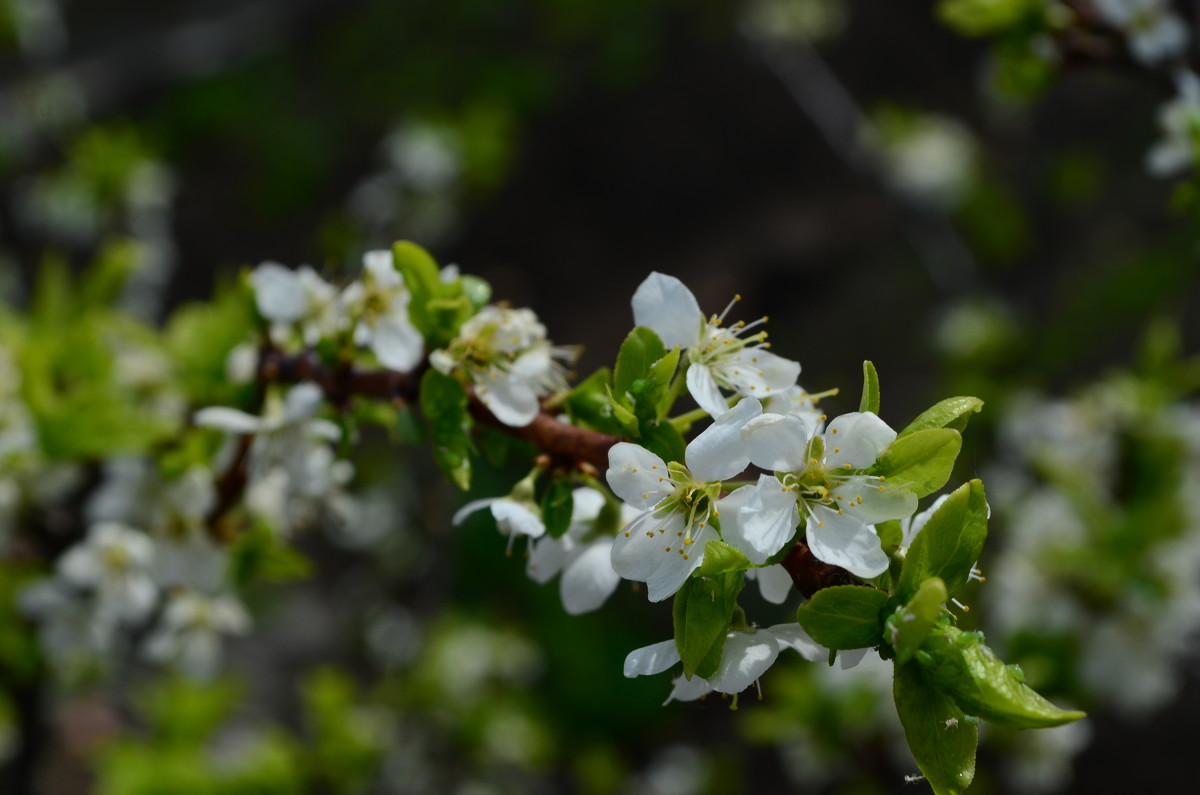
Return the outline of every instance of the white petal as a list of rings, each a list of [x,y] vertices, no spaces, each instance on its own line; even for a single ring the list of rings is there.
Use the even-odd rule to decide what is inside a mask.
[[[688,445],[685,452],[685,461],[692,475],[698,480],[704,482],[718,481],[733,477],[742,472],[750,463],[740,431],[749,420],[762,414],[761,404],[753,398],[745,398],[723,414]]]
[[[617,535],[612,548],[611,561],[613,569],[624,579],[647,582],[648,600],[658,602],[675,593],[692,572],[702,562],[705,543],[718,537],[711,527],[691,530],[691,544],[687,543],[687,526],[685,517],[675,512],[659,512],[647,511]]]
[[[452,525],[457,526],[461,524],[466,518],[470,514],[489,506],[499,498],[492,497],[474,500],[464,505],[456,511],[452,518]]]
[[[500,422],[511,427],[524,427],[530,424],[537,415],[539,408],[537,396],[532,383],[524,377],[507,373],[497,373],[484,383],[477,385],[477,392],[482,402]]]
[[[799,519],[796,492],[785,490],[779,480],[769,475],[761,475],[758,484],[753,487],[752,497],[739,509],[734,532],[727,531],[722,521],[722,528],[725,541],[738,549],[753,563],[760,565],[780,550],[795,534]]]
[[[274,262],[263,262],[250,273],[250,280],[254,290],[256,304],[261,315],[268,320],[287,323],[295,322],[301,318],[307,309],[307,300],[302,281],[294,271]]]
[[[594,488],[586,487],[580,487],[573,490],[572,495],[573,499],[572,508],[571,524],[585,526],[596,519],[602,510],[605,502],[604,496]]]
[[[577,615],[599,608],[615,590],[621,578],[613,569],[611,562],[612,538],[601,538],[589,544],[567,565],[560,583],[560,593],[563,605],[568,614]]]
[[[679,279],[653,271],[639,286],[631,301],[635,325],[649,328],[659,335],[667,349],[678,346],[685,349],[697,343],[704,318],[694,295]]]
[[[752,570],[758,582],[761,594],[765,600],[774,604],[783,604],[794,591],[794,582],[791,576],[782,565],[776,564],[760,569]]]
[[[675,641],[672,639],[630,651],[624,662],[624,677],[629,678],[645,675],[654,675],[662,672],[679,662],[680,658]]]
[[[882,548],[878,537],[870,527],[849,516],[822,506],[814,506],[807,527],[807,541],[814,555],[824,562],[844,568],[859,577],[870,579],[888,570],[888,559]]]
[[[866,655],[868,651],[867,647],[858,649],[842,650],[838,652],[837,657],[841,670],[847,670],[858,665]],[[825,657],[827,660],[827,652]]]
[[[871,524],[892,519],[901,519],[912,515],[918,505],[918,499],[914,493],[902,487],[869,481],[865,478],[852,478],[844,484],[831,492],[838,506],[851,516],[867,524]]]
[[[93,547],[85,542],[80,542],[70,548],[59,560],[57,564],[57,570],[60,577],[72,584],[78,586],[91,586],[101,581],[104,575],[104,568],[97,552]]]
[[[391,250],[373,250],[365,253],[363,258],[364,268],[370,275],[377,285],[382,288],[394,288],[403,284],[403,280],[400,274],[395,268],[393,262],[393,256]]]
[[[727,401],[716,382],[709,367],[703,364],[693,363],[688,368],[686,374],[686,381],[689,393],[699,406],[715,418],[728,411],[729,407]]]
[[[382,365],[387,368],[406,371],[412,369],[422,360],[424,351],[424,339],[408,319],[407,315],[390,314],[383,317],[375,327],[371,342],[371,348]]]
[[[562,539],[543,537],[533,545],[526,567],[527,576],[539,584],[545,584],[561,571],[567,560],[567,543],[573,546],[573,542],[566,542]]]
[[[896,439],[897,433],[875,414],[868,412],[855,412],[840,416],[832,421],[824,434],[825,454],[825,465],[829,468],[843,468],[846,463],[853,469],[863,469],[873,464],[884,450]]]
[[[261,418],[233,408],[216,406],[197,410],[193,416],[193,422],[196,426],[215,428],[229,432],[244,434],[257,433],[262,426]]]
[[[774,636],[781,647],[792,648],[808,661],[823,661],[827,659],[829,650],[812,639],[799,624],[794,622],[774,625],[765,630]]]
[[[615,494],[628,504],[643,510],[653,506],[672,493],[675,484],[667,476],[667,465],[659,456],[636,444],[620,441],[609,450],[609,467],[606,473],[607,482]]]
[[[746,444],[747,453],[751,462],[764,469],[779,472],[802,472],[807,464],[807,452],[811,429],[798,415],[764,414],[748,421],[741,429],[741,435]]]
[[[324,393],[321,387],[314,383],[309,382],[296,385],[287,391],[284,401],[283,417],[285,422],[290,422],[314,416],[320,409],[324,399]]]
[[[779,648],[774,636],[766,632],[745,632],[735,631],[728,634],[722,654],[721,662],[717,672],[710,680],[714,690],[729,694],[738,694],[756,681],[770,666],[778,656]]]
[[[695,676],[689,680],[681,676],[673,680],[673,688],[664,705],[674,700],[683,701],[691,701],[696,700],[712,692],[714,688],[708,680]]]
[[[545,532],[545,527],[539,515],[526,505],[507,498],[501,498],[494,501],[491,505],[491,511],[501,532],[507,535],[520,534],[535,538],[542,536]]]
[[[766,400],[772,393],[785,390],[795,384],[801,369],[798,362],[779,356],[762,348],[748,348],[720,358],[720,371],[726,383],[732,385],[740,394],[751,395]]]

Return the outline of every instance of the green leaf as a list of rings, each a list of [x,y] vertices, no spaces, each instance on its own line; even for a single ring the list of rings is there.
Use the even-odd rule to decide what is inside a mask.
[[[673,606],[674,634],[677,648],[683,663],[684,674],[689,678],[697,675],[707,679],[715,673],[720,662],[720,654],[734,610],[737,605],[737,598],[744,584],[744,575],[740,570],[711,576],[694,576],[688,579],[676,594]]]
[[[870,412],[878,415],[880,404],[880,388],[878,376],[872,361],[866,360],[863,363],[863,387],[859,410],[861,412]]]
[[[951,428],[960,432],[964,430],[971,415],[980,411],[985,403],[977,397],[960,396],[945,399],[923,412],[897,435],[901,438],[925,430],[943,428]]]
[[[753,568],[751,562],[737,549],[721,541],[711,540],[706,543],[703,561],[699,569],[700,576],[711,576],[733,572],[743,571]]]
[[[895,665],[893,693],[896,706],[910,750],[920,769],[936,795],[956,795],[963,792],[972,782],[975,769],[975,756],[979,732],[953,698],[927,683],[916,664]]]
[[[627,394],[632,392],[635,380],[649,380],[653,382],[652,367],[667,354],[663,343],[655,332],[646,327],[636,327],[628,334],[619,351],[613,376],[613,391],[618,398],[625,402]]]
[[[612,388],[605,385],[609,401],[610,415],[617,426],[620,435],[638,438],[640,434],[638,419],[623,400],[617,398],[614,394]]]
[[[873,475],[883,476],[922,497],[939,490],[949,479],[962,442],[959,432],[951,429],[942,428],[917,431],[907,436],[897,438],[869,471]]]
[[[940,578],[934,577],[923,582],[911,600],[887,619],[887,631],[898,664],[906,663],[913,657],[943,613],[943,606],[949,597],[945,584]]]
[[[797,613],[797,620],[803,628],[816,642],[833,650],[853,649],[877,646],[882,642],[882,612],[889,596],[886,592],[878,589],[859,586],[834,586],[817,591],[808,602],[800,606]]]
[[[307,578],[312,570],[312,562],[280,537],[270,528],[264,525],[257,525],[239,534],[230,549],[230,575],[235,585],[242,586],[255,581],[282,583]]]
[[[642,425],[639,442],[642,446],[660,456],[665,462],[683,462],[686,448],[685,440],[679,431],[668,421],[662,421],[654,420]]]
[[[953,596],[965,585],[982,550],[987,534],[988,507],[982,481],[972,480],[952,493],[931,517],[915,538],[906,556],[901,573],[898,595],[902,600],[909,600],[926,580],[936,576],[943,581],[949,595]]]
[[[980,633],[966,632],[947,624],[928,636],[916,658],[925,681],[950,696],[968,713],[1011,728],[1047,728],[1061,725],[1086,717],[1084,712],[1061,710],[1023,683],[1024,677],[1015,666],[1004,665],[984,643]]]
[[[543,521],[548,535],[554,538],[558,538],[565,534],[570,525],[573,511],[573,490],[571,482],[565,479],[559,479],[551,482],[541,501],[541,508],[543,516]]]
[[[430,368],[422,377],[420,388],[420,405],[430,425],[432,448],[435,461],[446,477],[465,491],[470,487],[472,469],[471,458],[473,447],[469,434],[471,427],[471,418],[467,410],[468,398],[463,387],[457,380]]]
[[[409,316],[414,326],[429,340],[434,336],[436,325],[429,305],[431,300],[442,297],[444,292],[437,263],[427,251],[416,244],[406,241],[398,241],[393,246],[393,263],[403,276],[405,284],[412,296],[409,306]]]

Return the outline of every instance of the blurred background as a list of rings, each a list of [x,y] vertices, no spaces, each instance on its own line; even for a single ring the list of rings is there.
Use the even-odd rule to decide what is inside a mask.
[[[801,361],[808,390],[842,389],[831,411],[855,410],[863,358],[875,361],[883,383],[883,417],[897,428],[941,396],[975,394],[988,405],[968,430],[960,477],[985,477],[995,517],[973,621],[1051,697],[1090,709],[1085,725],[1023,735],[986,734],[975,792],[1115,792],[1191,781],[1186,745],[1200,713],[1193,630],[1200,617],[1197,505],[1200,429],[1193,406],[1200,322],[1195,218],[1172,184],[1144,167],[1171,81],[1119,58],[1067,64],[1035,86],[998,82],[995,52],[943,25],[929,2],[844,0],[257,0],[250,2],[0,0],[0,292],[21,308],[50,261],[81,270],[114,246],[133,245],[140,266],[122,300],[129,312],[155,323],[261,260],[311,265],[331,279],[357,273],[363,252],[406,238],[492,283],[497,298],[535,309],[557,343],[584,345],[580,376],[610,362],[632,323],[628,297],[652,269],[680,276],[712,313],[741,293],[741,318],[768,315],[775,351]],[[58,687],[40,703],[49,728],[34,768],[18,774],[32,792],[396,792],[524,793],[913,792],[884,667],[820,670],[797,659],[781,661],[763,682],[763,699],[661,706],[667,678],[623,680],[620,664],[628,650],[668,637],[671,617],[625,586],[599,614],[566,617],[554,591],[525,579],[523,561],[482,517],[452,530],[448,517],[463,499],[414,451],[369,437],[355,456],[364,520],[298,539],[309,573],[247,594],[257,629],[228,649],[226,678],[200,684],[161,678],[138,664],[85,687]],[[1066,467],[1101,469],[1081,496]],[[479,476],[475,496],[495,495],[506,473]],[[1050,619],[1043,605],[1073,598],[1081,607]],[[1146,512],[1171,500],[1169,516]]]

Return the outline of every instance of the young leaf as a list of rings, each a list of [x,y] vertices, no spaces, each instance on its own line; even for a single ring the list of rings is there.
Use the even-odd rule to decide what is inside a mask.
[[[953,698],[962,709],[971,714],[998,724],[1020,729],[1054,727],[1086,717],[1084,712],[1061,710],[1023,683],[1023,675],[997,658],[978,633],[965,632],[947,624],[928,636],[916,658],[926,682]]]
[[[563,406],[574,423],[586,427],[605,433],[616,434],[622,433],[622,429],[613,418],[609,393],[609,386],[611,374],[608,368],[600,368],[575,386],[563,400]]]
[[[398,241],[393,246],[393,263],[403,276],[405,284],[412,296],[409,306],[410,321],[427,339],[433,336],[435,324],[429,306],[431,300],[442,296],[443,288],[437,263],[426,250],[415,244],[407,241]]]
[[[627,405],[627,401],[614,393],[611,387],[605,385],[606,392],[609,400],[609,415],[616,425],[620,434],[637,439],[640,435],[638,419]]]
[[[444,475],[463,490],[469,488],[471,477],[471,455],[473,448],[469,433],[471,426],[471,419],[467,409],[468,400],[466,392],[458,381],[431,368],[422,377],[420,388],[420,405],[430,425],[433,457]]]
[[[554,538],[558,538],[565,534],[570,525],[573,511],[573,491],[571,483],[563,478],[551,482],[541,500],[542,519],[548,535]]]
[[[939,490],[949,479],[962,442],[960,432],[950,429],[940,428],[919,431],[896,439],[871,469],[870,474],[882,476],[911,490],[920,498]]]
[[[920,647],[942,614],[944,605],[948,598],[945,583],[939,578],[933,577],[923,582],[909,603],[887,618],[887,634],[894,649],[897,664],[903,664],[909,661]]]
[[[613,385],[614,394],[619,398],[624,399],[627,393],[631,393],[635,380],[651,380],[651,372],[654,364],[664,357],[666,350],[661,340],[655,332],[646,327],[636,327],[627,336],[619,351],[614,372]]]
[[[952,698],[926,682],[916,664],[896,664],[893,685],[894,699],[910,750],[920,769],[936,795],[957,795],[965,790],[973,780],[978,733],[976,725],[967,720],[964,712]]]
[[[814,640],[830,649],[837,650],[871,647],[878,645],[883,641],[881,614],[888,597],[887,592],[873,588],[857,586],[834,586],[817,591],[808,602],[798,608],[797,620],[803,628]]]
[[[744,575],[739,570],[711,576],[693,577],[687,580],[676,595],[673,608],[675,642],[683,664],[684,674],[689,677],[697,675],[707,679],[716,672],[727,631],[740,592],[744,584]]]
[[[952,493],[918,533],[907,554],[901,572],[898,594],[902,600],[910,600],[928,578],[937,577],[943,581],[949,595],[953,596],[968,581],[971,571],[981,552],[987,533],[988,507],[982,481],[972,480]]]
[[[737,549],[721,541],[711,540],[705,544],[704,558],[699,570],[700,576],[710,576],[748,570],[752,567],[751,562]]]
[[[863,375],[864,379],[859,411],[878,414],[880,406],[880,388],[878,376],[872,361],[866,360],[863,363]]]
[[[942,428],[950,428],[963,432],[972,413],[978,413],[984,404],[979,398],[967,396],[946,398],[919,415],[897,435],[901,438],[923,430]]]

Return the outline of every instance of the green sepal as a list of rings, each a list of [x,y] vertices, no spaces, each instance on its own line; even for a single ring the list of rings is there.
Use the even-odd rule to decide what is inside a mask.
[[[488,303],[491,299],[492,289],[489,283],[483,279],[472,275],[464,275],[459,278],[462,292],[476,312]]]
[[[633,390],[634,382],[641,380],[652,380],[652,369],[654,364],[664,357],[666,349],[658,335],[647,327],[635,327],[627,336],[620,348],[616,362],[613,378],[613,391],[617,398],[626,401],[627,397]],[[625,404],[632,408],[632,399]]]
[[[711,576],[694,576],[688,579],[676,594],[673,606],[674,634],[676,645],[683,664],[685,677],[699,676],[709,678],[716,672],[730,622],[737,604],[737,598],[744,584],[744,575],[740,570]]]
[[[429,423],[433,454],[435,461],[445,476],[464,491],[469,488],[472,474],[471,455],[474,450],[469,434],[473,423],[467,408],[468,397],[462,385],[457,380],[430,368],[422,377],[420,388],[420,405]]]
[[[901,438],[926,429],[950,428],[960,432],[964,431],[972,414],[977,413],[982,409],[984,402],[978,398],[969,396],[946,398],[920,414],[897,435]]]
[[[875,530],[880,540],[881,546],[883,550],[890,558],[894,556],[898,550],[903,540],[903,532],[901,524],[898,520],[889,520],[875,524]]]
[[[895,665],[893,692],[896,708],[911,752],[919,768],[936,795],[959,795],[970,785],[974,777],[976,748],[978,744],[978,729],[952,697],[926,682],[917,663]]]
[[[975,479],[953,492],[930,518],[911,544],[902,567],[897,595],[904,601],[910,600],[926,580],[935,577],[942,579],[949,596],[953,596],[966,584],[983,548],[987,533],[988,507],[982,481]]]
[[[704,558],[699,570],[700,577],[717,575],[748,570],[754,566],[740,551],[728,544],[715,540],[710,540],[705,544]]]
[[[1023,676],[1015,666],[1005,665],[984,643],[981,633],[965,632],[947,624],[937,629],[926,638],[916,659],[926,682],[953,698],[964,711],[997,724],[1019,729],[1055,727],[1083,718],[1085,712],[1061,710],[1022,682]]]
[[[861,412],[869,412],[878,415],[880,407],[880,386],[877,372],[871,360],[864,360],[863,365],[863,387],[859,410]]]
[[[797,610],[797,620],[805,631],[817,642],[830,649],[839,650],[873,647],[883,642],[882,627],[882,614],[889,595],[880,589],[858,586],[832,586],[819,591]]]
[[[680,432],[668,421],[653,420],[642,425],[640,431],[639,444],[659,456],[665,461],[683,463],[686,449],[686,443]]]
[[[933,577],[924,581],[908,603],[889,616],[886,622],[886,634],[893,648],[897,664],[907,663],[918,650],[944,611],[943,606],[949,597],[945,584],[940,578]]]
[[[557,479],[552,481],[545,491],[541,501],[542,518],[548,535],[553,538],[558,538],[565,534],[571,523],[573,508],[573,488],[571,482],[565,479]]]
[[[890,481],[906,488],[921,498],[942,488],[949,479],[962,443],[961,434],[954,429],[940,428],[917,431],[907,436],[896,438],[868,473],[885,477]]]

